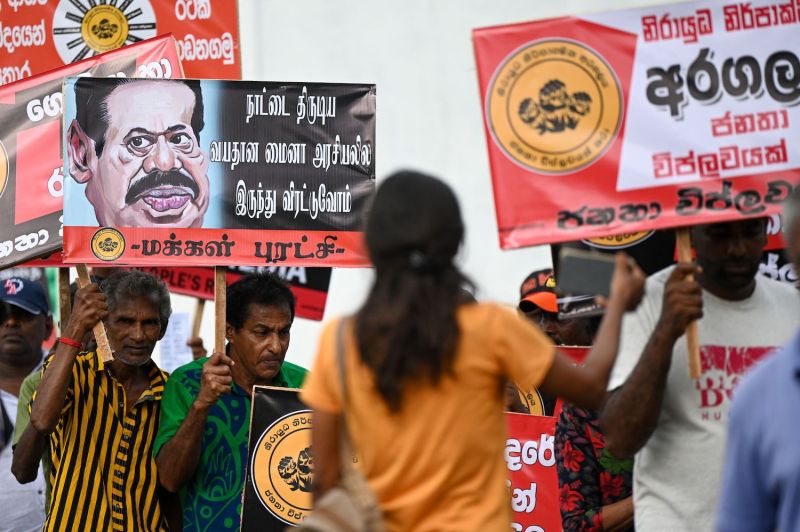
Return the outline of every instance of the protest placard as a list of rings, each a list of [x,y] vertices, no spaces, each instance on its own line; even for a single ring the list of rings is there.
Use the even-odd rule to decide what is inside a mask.
[[[0,24],[0,57],[4,57],[0,71],[0,86],[36,74],[163,34],[172,33],[177,41],[180,58],[187,77],[237,79],[241,78],[237,5],[236,1],[190,0],[159,1],[149,0],[100,1],[90,0],[5,0]]]
[[[761,0],[754,2],[689,2],[475,30],[474,40],[494,190],[500,242],[503,248],[585,239],[776,213],[800,177],[800,156],[795,143],[800,127],[800,40],[795,37],[800,26],[800,6],[795,1]]]
[[[63,108],[62,85],[65,76],[112,76],[117,79],[139,76],[180,77],[181,73],[174,39],[168,36],[146,41],[104,54],[0,88],[0,222],[0,269],[46,255],[52,254],[62,247],[62,212],[63,178],[60,146]]]
[[[516,532],[554,532],[562,530],[559,500],[559,489],[556,465],[555,440],[555,417],[508,413],[506,418],[508,433],[504,455],[509,477],[509,486],[513,515],[512,530]]]
[[[297,267],[239,267],[233,266],[227,268],[227,283],[230,284],[238,280],[244,275],[254,272],[273,272],[281,278],[293,292],[296,301],[295,316],[318,321],[323,317],[331,275],[331,268]],[[214,299],[214,269],[205,267],[142,267],[137,268],[163,280],[172,292],[199,298],[205,300]]]
[[[297,390],[255,386],[253,390],[247,471],[242,508],[241,532],[255,531],[262,532],[283,532],[287,525],[296,525],[311,512],[312,502],[313,456],[311,450],[311,412],[299,399]]]
[[[66,120],[65,144],[64,247],[65,262],[101,262],[141,265],[363,266],[369,263],[362,243],[362,215],[375,184],[375,89],[374,85],[190,80],[180,81],[138,80],[122,84],[108,79],[68,79],[65,86]],[[101,104],[107,113],[96,112]]]

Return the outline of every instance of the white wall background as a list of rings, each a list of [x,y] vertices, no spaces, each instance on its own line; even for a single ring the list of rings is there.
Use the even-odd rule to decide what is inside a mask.
[[[240,40],[244,79],[279,81],[360,82],[377,84],[376,164],[378,180],[399,168],[414,168],[446,179],[459,196],[467,230],[466,242],[460,257],[461,266],[480,288],[479,298],[515,304],[521,280],[530,272],[550,265],[549,248],[541,247],[501,252],[499,246],[471,32],[475,28],[569,15],[665,3],[669,0],[562,0],[550,3],[540,0],[402,0],[239,0]],[[369,269],[334,270],[325,318],[354,311],[362,300],[371,280]],[[288,360],[308,367],[313,360],[320,323],[298,319],[294,326]],[[207,346],[213,341],[211,308],[206,309],[203,331]],[[194,301],[179,297],[175,301],[176,312],[192,314]]]

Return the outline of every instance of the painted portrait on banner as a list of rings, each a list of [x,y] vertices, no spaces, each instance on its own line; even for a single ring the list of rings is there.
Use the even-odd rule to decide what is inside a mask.
[[[173,80],[169,81],[132,82],[124,78],[109,81],[98,91],[89,80],[77,80],[74,87],[76,113],[68,128],[66,145],[69,174],[83,189],[97,225],[117,227],[201,227],[209,204],[208,157],[200,144],[201,132],[204,126],[202,90],[198,81]],[[93,215],[85,212],[87,221]]]
[[[362,244],[361,217],[375,186],[375,85],[201,80],[153,80],[69,78],[64,86],[65,130],[63,141],[64,179],[64,254],[66,263],[98,261],[150,266],[209,266],[362,266],[369,263]]]

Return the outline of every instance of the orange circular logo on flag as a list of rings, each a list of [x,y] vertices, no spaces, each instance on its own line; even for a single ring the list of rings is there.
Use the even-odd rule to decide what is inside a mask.
[[[313,472],[313,455],[311,451],[311,435],[312,419],[310,409],[291,413],[277,420],[262,433],[257,442],[251,464],[252,479],[254,490],[263,506],[275,517],[286,524],[295,526],[310,513],[312,508]]]
[[[584,44],[569,40],[553,39],[532,42],[514,51],[495,72],[487,93],[486,114],[490,129],[497,145],[517,164],[539,173],[554,174],[569,174],[590,165],[603,155],[615,138],[621,124],[623,104],[620,84],[614,72],[602,56]]]
[[[114,228],[106,227],[96,231],[91,240],[91,249],[94,255],[99,259],[103,261],[114,261],[120,257],[125,251],[125,239],[121,232]]]
[[[121,10],[114,6],[101,4],[93,7],[84,15],[81,25],[81,34],[85,43],[93,50],[97,52],[104,52],[121,47],[128,38],[128,23],[127,19]]]
[[[599,237],[583,240],[584,243],[592,247],[603,249],[624,249],[643,242],[656,232],[655,231],[641,231],[629,233],[625,233],[618,235]]]

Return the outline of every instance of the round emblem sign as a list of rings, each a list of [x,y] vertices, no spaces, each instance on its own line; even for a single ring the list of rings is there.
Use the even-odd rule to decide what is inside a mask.
[[[644,241],[654,234],[654,231],[640,231],[638,232],[626,233],[618,235],[594,238],[583,240],[584,243],[592,247],[603,249],[624,249]]]
[[[53,40],[60,57],[64,63],[71,63],[101,53],[119,48],[126,44],[133,43],[156,36],[156,18],[149,0],[127,0],[123,2],[99,2],[83,0],[61,0],[55,10],[53,17]]]
[[[508,56],[495,73],[489,87],[486,105],[489,125],[496,143],[515,163],[539,173],[554,174],[569,174],[594,163],[611,145],[621,124],[623,104],[620,84],[615,74],[603,57],[589,47],[574,41],[555,39],[535,41],[518,49]]]
[[[311,436],[312,418],[310,409],[291,413],[277,420],[262,433],[257,443],[251,465],[251,476],[254,489],[264,507],[278,519],[289,525],[296,525],[311,512],[312,504],[313,459],[311,451]]]
[[[114,261],[122,255],[125,249],[125,241],[123,235],[117,230],[113,228],[102,228],[93,235],[91,242],[91,248],[94,255],[99,259],[105,261]]]

